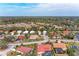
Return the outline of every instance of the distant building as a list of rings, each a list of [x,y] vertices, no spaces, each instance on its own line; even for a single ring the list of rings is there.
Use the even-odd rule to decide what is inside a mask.
[[[30,31],[30,34],[34,34],[36,32],[34,31]]]
[[[79,41],[79,33],[77,33],[74,38],[74,40],[75,40]]]
[[[61,39],[62,38],[60,34],[56,32],[52,32],[50,33],[51,37],[51,38],[56,39]]]
[[[58,29],[62,29],[63,27],[57,25],[53,25],[54,27]]]
[[[35,40],[36,39],[40,37],[37,35],[30,35],[29,39]]]
[[[23,34],[28,34],[30,32],[28,31],[24,31]]]
[[[41,31],[38,31],[38,35],[41,35]]]
[[[13,35],[17,32],[14,30],[10,32],[11,34],[12,35]]]
[[[20,30],[17,31],[18,35],[19,35],[23,32]]]
[[[8,34],[10,32],[8,31],[4,31],[5,34]]]
[[[46,35],[47,33],[47,31],[43,31],[43,35]]]
[[[70,31],[71,30],[65,29],[62,34],[64,36],[68,35],[70,32]]]
[[[17,39],[20,40],[26,39],[25,38],[25,36],[23,35],[19,35]]]

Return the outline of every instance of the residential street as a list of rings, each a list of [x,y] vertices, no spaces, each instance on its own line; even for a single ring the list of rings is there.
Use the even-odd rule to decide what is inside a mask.
[[[47,36],[42,37],[45,39],[41,41],[28,42],[22,43],[25,45],[38,43],[41,44],[39,43],[44,43],[50,41],[51,42],[55,42],[57,40],[55,39],[56,40],[52,39],[49,40],[49,37]],[[2,51],[0,51],[0,55],[6,56],[7,52],[8,52],[13,49],[16,45],[21,45],[21,43],[17,43],[13,44],[15,43],[10,43],[9,45],[8,43],[8,48],[6,50]],[[66,42],[78,42],[79,44],[79,41],[69,40],[62,39],[61,41]],[[59,40],[61,39],[56,39]]]
[[[22,43],[25,45],[38,43],[44,43],[50,41],[50,42],[55,42],[57,40],[60,40],[64,42],[78,42],[79,44],[79,41],[69,40],[65,39],[67,40],[63,39],[57,39],[53,40],[55,39],[51,39],[49,40],[49,37],[47,36],[42,37],[45,39],[41,41],[28,42]],[[21,45],[21,43],[14,43],[16,44],[11,43],[8,45]]]
[[[0,56],[6,56],[7,55],[7,51],[8,52],[14,48],[16,46],[12,45],[9,45],[8,48],[2,51],[0,51]]]

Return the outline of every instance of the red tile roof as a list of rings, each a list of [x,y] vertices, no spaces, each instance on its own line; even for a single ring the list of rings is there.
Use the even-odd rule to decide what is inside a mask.
[[[26,37],[21,35],[17,37],[19,38],[17,39],[24,39]]]
[[[58,34],[56,32],[52,32],[50,33],[52,36],[56,36]]]
[[[53,47],[56,48],[66,48],[66,45],[63,43],[53,43]]]
[[[40,36],[37,35],[30,35],[29,39],[36,39]]]
[[[50,51],[52,50],[52,46],[49,44],[41,44],[37,46],[37,52],[41,52]]]
[[[24,53],[29,53],[32,49],[33,48],[21,46],[16,49],[16,50],[21,52]]]
[[[0,30],[0,32],[4,32],[4,30]]]
[[[63,32],[63,34],[64,36],[69,34],[71,32],[67,29],[66,28]]]

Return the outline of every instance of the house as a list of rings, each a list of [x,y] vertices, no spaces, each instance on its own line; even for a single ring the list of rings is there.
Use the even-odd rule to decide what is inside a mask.
[[[6,30],[6,31],[3,32],[6,34],[8,34],[10,32]]]
[[[38,31],[38,35],[41,35],[41,31]]]
[[[37,51],[37,55],[41,55],[44,54],[45,56],[45,53],[50,53],[48,52],[52,51],[52,46],[49,44],[38,44],[36,49]]]
[[[18,35],[19,35],[23,32],[20,30],[17,31]]]
[[[4,30],[0,30],[0,32],[4,32]]]
[[[64,36],[68,35],[70,32],[70,31],[71,30],[65,29],[62,34]]]
[[[63,27],[57,25],[53,25],[54,27],[58,29],[62,29]]]
[[[21,40],[25,39],[25,36],[23,35],[19,35],[17,39]]]
[[[56,32],[50,32],[50,34],[52,38],[56,38],[57,34]]]
[[[36,32],[34,31],[30,31],[30,34],[34,34]]]
[[[56,53],[58,54],[62,54],[65,53],[66,49],[67,50],[66,44],[65,43],[57,42],[58,43],[53,43],[53,48],[54,48]]]
[[[13,35],[17,32],[14,30],[10,32],[11,34],[12,35]]]
[[[47,31],[43,31],[43,35],[46,35],[47,33]]]
[[[79,33],[78,33],[74,36],[74,40],[79,41]]]
[[[61,35],[56,32],[50,32],[51,38],[56,39],[60,39],[61,37]]]
[[[20,46],[17,48],[16,47],[16,51],[22,54],[26,54],[32,51],[32,48],[28,47]]]
[[[24,31],[23,34],[28,34],[30,32],[28,31]]]
[[[33,39],[34,40],[40,37],[37,35],[30,35],[29,39]]]

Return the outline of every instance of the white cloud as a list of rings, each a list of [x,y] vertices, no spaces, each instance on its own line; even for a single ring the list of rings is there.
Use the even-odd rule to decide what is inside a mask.
[[[46,3],[48,4],[45,3],[43,4],[39,4],[34,8],[33,8],[30,10],[34,12],[39,11],[37,12],[44,11],[42,12],[46,11],[50,11],[61,10],[66,10],[73,9],[74,10],[79,9],[79,4],[65,4],[67,3],[63,4],[54,4],[56,3],[52,4],[50,4]]]
[[[29,15],[27,14],[32,15],[30,14],[38,15],[36,14],[40,15],[38,14],[43,15],[48,15],[49,14],[50,15],[59,14],[57,15],[62,14],[63,15],[64,13],[64,15],[68,13],[69,15],[69,13],[72,14],[70,13],[74,14],[75,13],[76,14],[77,13],[78,15],[79,11],[79,4],[70,4],[64,3],[66,4],[62,3],[61,4],[59,3],[51,3],[53,4],[47,3],[40,3],[40,4],[29,6],[27,6],[23,5],[25,6],[21,6],[17,5],[19,6],[15,5],[10,6],[12,5],[5,6],[7,7],[3,6],[5,7],[0,7],[0,11],[4,13],[4,14],[7,13],[12,13],[10,14],[14,13],[12,14],[16,13],[14,14],[18,13],[17,14],[19,13],[27,15],[25,14]],[[4,10],[5,10],[5,11],[4,12]]]

